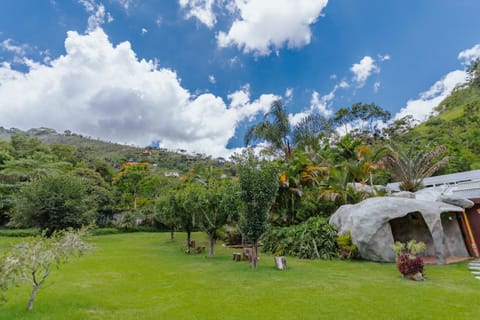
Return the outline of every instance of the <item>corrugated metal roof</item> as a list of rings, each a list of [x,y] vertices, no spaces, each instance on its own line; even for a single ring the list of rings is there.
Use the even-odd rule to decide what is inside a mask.
[[[460,187],[455,189],[455,192],[452,188],[452,192],[459,195],[461,194],[472,194],[479,195],[475,197],[480,199],[480,170],[472,170],[463,172],[438,176],[425,178],[423,181],[423,185],[426,187],[438,186],[443,185],[450,185]],[[397,191],[399,190],[399,182],[387,184],[387,190]],[[475,198],[470,196],[468,198]]]

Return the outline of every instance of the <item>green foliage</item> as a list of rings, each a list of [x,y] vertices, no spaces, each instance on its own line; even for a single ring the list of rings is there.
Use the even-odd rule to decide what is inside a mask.
[[[430,176],[450,161],[450,157],[446,156],[447,148],[444,146],[438,146],[431,148],[429,144],[419,148],[418,143],[412,143],[407,151],[402,150],[401,148],[395,145],[389,145],[385,150],[382,160],[387,167],[400,182],[400,189],[403,190],[414,192],[422,188],[422,183],[423,179]]]
[[[240,198],[243,203],[243,209],[240,226],[244,236],[253,246],[251,262],[252,262],[252,268],[256,268],[257,262],[257,252],[258,240],[267,229],[268,216],[278,190],[278,171],[274,163],[258,159],[250,149],[239,158],[238,168],[240,189]]]
[[[66,231],[54,232],[49,238],[44,235],[32,237],[14,246],[2,259],[0,263],[0,288],[6,290],[19,283],[26,282],[32,284],[32,290],[28,304],[27,310],[31,311],[39,288],[44,282],[52,270],[55,265],[57,268],[71,257],[83,254],[83,252],[91,247],[81,239],[86,234],[86,230],[72,231]]]
[[[123,213],[117,224],[117,227],[125,231],[127,231],[133,229],[136,225],[136,221],[137,217],[135,213],[130,211],[128,211]]]
[[[56,231],[69,228],[79,228],[85,225],[89,225],[95,221],[95,217],[94,212],[88,202],[89,198],[84,185],[80,179],[73,176],[59,175],[53,175],[44,177],[24,186],[18,196],[16,205],[16,209],[12,214],[11,224],[24,227],[39,227],[42,229],[47,229],[47,234],[50,235]]]
[[[411,240],[406,243],[404,243],[397,241],[391,246],[396,255],[396,261],[398,269],[403,276],[410,276],[418,274],[422,275],[421,280],[423,280],[423,273],[424,263],[422,258],[417,255],[425,251],[426,245],[422,242],[418,242],[415,240]]]
[[[215,171],[211,167],[193,178],[191,189],[195,194],[191,196],[195,198],[195,207],[200,213],[199,220],[200,224],[209,237],[209,256],[214,256],[214,243],[218,230],[228,222],[232,222],[238,215],[240,204],[238,183],[233,180],[232,178]]]
[[[480,167],[480,143],[478,139],[480,132],[480,89],[478,73],[478,62],[471,65],[475,71],[470,77],[471,81],[465,85],[459,86],[445,99],[436,108],[437,115],[431,117],[428,121],[417,126],[403,133],[392,137],[396,144],[410,145],[416,141],[418,144],[425,144],[429,142],[435,145],[445,145],[448,149],[447,156],[452,157],[448,164],[438,171],[438,174],[445,174],[477,169]]]
[[[399,241],[397,241],[392,245],[391,246],[392,249],[395,253],[397,257],[404,254],[409,254],[413,256],[417,256],[416,255],[425,251],[426,247],[425,243],[421,242],[422,241],[418,242],[414,239],[407,242],[408,243],[403,243]]]
[[[336,233],[336,229],[328,223],[328,220],[322,217],[312,217],[303,223],[292,227],[274,228],[269,229],[262,238],[263,246],[262,250],[278,256],[286,255],[293,256],[304,259],[330,259],[337,256]]]
[[[244,155],[240,160],[238,169],[239,173],[240,191],[240,197],[244,205],[243,210],[242,223],[241,227],[243,233],[249,241],[256,243],[267,228],[267,222],[268,214],[278,189],[278,173],[277,169],[273,163],[264,160],[260,160],[251,152],[242,154]]]
[[[0,237],[21,237],[36,236],[40,234],[41,233],[39,229],[37,228],[32,228],[30,229],[0,229]]]
[[[327,260],[302,260],[287,256],[288,270],[280,272],[274,268],[273,256],[263,253],[254,274],[249,272],[247,264],[232,262],[232,253],[240,250],[216,244],[216,259],[205,259],[203,255],[185,255],[178,249],[185,242],[186,234],[179,231],[175,240],[171,241],[168,233],[128,233],[95,237],[89,237],[88,242],[94,244],[97,249],[62,266],[58,272],[54,271],[40,290],[33,313],[27,313],[24,309],[29,290],[27,286],[12,288],[6,304],[0,306],[0,319],[55,319],[82,320],[91,319],[114,320],[161,319],[221,319],[230,320],[247,318],[253,320],[276,319],[294,319],[311,320],[326,319],[367,320],[385,317],[391,320],[418,319],[476,319],[480,313],[480,305],[472,302],[479,289],[479,284],[468,270],[468,261],[445,265],[433,265],[428,268],[429,281],[417,285],[402,280],[393,264],[364,261],[354,261],[346,263],[337,259]],[[0,247],[4,248],[15,239],[0,237]],[[204,239],[202,232],[192,234],[196,240]]]
[[[347,231],[337,236],[336,241],[339,251],[338,255],[341,260],[350,259],[358,257],[358,247],[354,244],[353,244],[350,231]]]
[[[272,102],[270,110],[264,115],[264,121],[249,128],[245,135],[244,140],[246,146],[250,145],[252,142],[265,141],[270,144],[270,151],[274,154],[280,152],[286,157],[291,156],[292,148],[289,136],[291,130],[287,112],[280,100]]]
[[[351,133],[355,135],[364,135],[373,134],[379,130],[376,126],[378,121],[387,122],[391,117],[391,113],[372,103],[368,104],[362,103],[355,103],[349,108],[341,108],[334,114],[334,122],[338,127],[343,128],[346,134]]]

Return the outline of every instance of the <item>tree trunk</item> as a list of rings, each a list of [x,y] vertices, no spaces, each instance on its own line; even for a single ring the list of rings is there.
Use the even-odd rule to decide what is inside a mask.
[[[186,253],[190,254],[190,245],[191,231],[187,231],[187,240]]]
[[[257,241],[254,241],[252,245],[252,249],[251,264],[253,269],[256,269],[257,265],[257,258],[258,254],[257,249]]]
[[[138,196],[134,195],[134,211],[136,211],[137,207],[137,197]]]
[[[215,239],[215,235],[214,233],[209,235],[209,257],[213,257],[214,255],[214,249]]]
[[[33,308],[33,304],[37,294],[39,287],[39,285],[34,285],[32,291],[31,296],[28,302],[28,304],[27,311],[31,311]]]
[[[171,226],[170,235],[170,240],[174,240],[174,238],[175,226]]]

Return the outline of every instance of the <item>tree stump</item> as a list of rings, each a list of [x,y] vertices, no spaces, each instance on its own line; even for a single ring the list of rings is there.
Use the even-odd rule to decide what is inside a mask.
[[[238,253],[234,252],[233,255],[233,260],[237,262],[241,261],[242,258],[241,253]]]
[[[188,245],[189,245],[189,248],[191,248],[195,249],[196,247],[195,240],[191,240]]]
[[[278,256],[274,257],[275,264],[277,269],[282,270],[283,270],[287,269],[287,265],[286,258],[285,256]]]

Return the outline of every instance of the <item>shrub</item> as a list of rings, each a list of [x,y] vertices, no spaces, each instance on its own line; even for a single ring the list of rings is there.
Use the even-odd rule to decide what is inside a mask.
[[[333,226],[329,225],[327,220],[322,217],[312,217],[303,223],[292,227],[277,228],[273,228],[267,231],[262,238],[263,244],[263,252],[269,252],[276,255],[288,255],[306,259],[330,259],[337,256],[337,246],[335,240],[336,235],[336,230]]]
[[[352,242],[351,235],[350,231],[347,231],[337,237],[336,240],[337,245],[339,249],[338,254],[339,258],[342,260],[350,259],[359,257],[358,256],[358,247]]]
[[[414,275],[418,273],[423,274],[424,263],[422,258],[418,256],[413,256],[409,254],[403,254],[398,257],[397,261],[397,265],[398,269],[402,275],[407,276]]]
[[[35,236],[40,234],[40,230],[36,228],[32,228],[30,229],[0,229],[0,236],[5,237],[22,237]]]
[[[405,277],[413,278],[417,280],[423,280],[423,276],[424,262],[422,258],[416,255],[425,250],[425,243],[414,240],[410,240],[409,242],[403,243],[398,241],[393,245],[391,247],[394,252],[395,252],[396,256],[397,267],[401,274]]]

